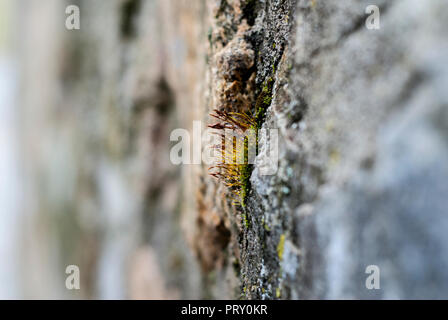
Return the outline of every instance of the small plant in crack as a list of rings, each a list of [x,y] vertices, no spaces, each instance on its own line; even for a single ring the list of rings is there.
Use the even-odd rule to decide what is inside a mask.
[[[213,129],[216,129],[220,139],[220,143],[212,148],[219,149],[218,163],[210,168],[210,174],[224,183],[224,184],[235,198],[234,204],[238,204],[245,208],[248,193],[250,189],[250,178],[253,168],[253,164],[258,151],[258,132],[264,120],[266,110],[271,103],[272,95],[273,80],[271,76],[265,81],[255,104],[256,114],[223,111],[216,109],[210,115],[219,122],[208,126]],[[247,221],[245,215],[243,217],[247,226]]]
[[[252,164],[256,154],[257,142],[257,125],[255,117],[246,113],[242,113],[214,110],[211,116],[219,121],[218,122],[208,126],[213,129],[216,129],[219,136],[219,144],[212,147],[218,150],[218,163],[210,168],[210,174],[224,183],[224,184],[231,192],[235,199],[234,204],[238,204],[245,208],[246,200],[250,185],[249,179],[252,169]]]
[[[245,227],[249,229],[249,221],[246,208],[248,195],[251,187],[250,178],[255,160],[255,158],[258,153],[258,130],[262,127],[267,109],[272,101],[273,78],[270,77],[265,80],[255,103],[255,114],[248,113],[224,111],[216,109],[210,115],[218,121],[208,127],[216,130],[219,137],[219,143],[212,147],[218,150],[217,164],[209,168],[210,175],[218,179],[227,187],[234,199],[233,204],[238,205],[244,209],[241,215],[242,221]]]

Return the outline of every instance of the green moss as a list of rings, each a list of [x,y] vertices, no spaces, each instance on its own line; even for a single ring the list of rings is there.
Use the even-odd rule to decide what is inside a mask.
[[[281,296],[281,290],[278,286],[276,289],[276,298],[280,298]]]
[[[253,169],[253,165],[249,163],[249,142],[257,139],[256,134],[251,130],[242,138],[233,137],[232,140],[226,140],[225,135],[221,135],[221,141],[222,145],[233,142],[233,148],[223,148],[223,157],[222,162],[219,166],[220,171],[211,173],[211,175],[223,181],[236,198],[236,203],[245,209],[247,201],[247,196],[250,189],[250,177]],[[224,126],[223,123],[242,133],[254,128],[256,123],[254,119],[248,114],[243,113],[223,112],[215,109],[216,113],[211,115],[222,122],[210,126],[213,128],[223,130]],[[226,159],[231,159],[232,163],[226,162]],[[239,158],[243,155],[243,159]]]
[[[270,232],[271,230],[267,223],[265,221],[264,217],[262,217],[261,223],[263,226],[264,230]]]
[[[257,99],[255,107],[256,113],[255,117],[255,121],[256,125],[249,128],[255,131],[256,137],[255,136],[257,155],[258,153],[258,130],[260,129],[265,117],[265,113],[272,101],[272,91],[274,79],[270,76],[265,82]],[[248,163],[248,139],[246,136],[244,143],[244,163],[241,168],[241,173],[240,180],[241,184],[240,201],[242,207],[245,208],[247,203],[247,198],[249,191],[251,187],[250,182],[250,177],[253,169],[253,165]],[[244,223],[247,227],[249,226],[248,221],[246,216]]]
[[[280,237],[280,239],[277,247],[277,251],[278,257],[280,261],[283,259],[284,250],[285,238],[285,234],[282,234]]]
[[[272,98],[271,96],[265,96],[263,102],[265,105],[270,105]]]
[[[239,197],[238,201],[243,209],[242,220],[245,227],[249,228],[250,226],[246,208],[247,204],[247,199],[251,186],[250,181],[250,177],[253,170],[253,164],[249,164],[249,137],[244,137],[243,151],[244,157],[243,164],[239,164],[235,167],[226,168],[224,165],[220,169],[224,168],[224,174],[214,173],[212,175],[225,181],[231,181],[226,185]],[[268,77],[264,82],[256,101],[255,106],[255,115],[244,114],[240,114],[239,119],[235,120],[235,118],[239,118],[235,114],[217,111],[214,117],[232,126],[238,126],[245,131],[249,128],[251,132],[255,132],[256,152],[258,155],[258,131],[261,127],[264,120],[266,111],[272,101],[272,90],[274,81],[272,77]],[[241,155],[241,150],[237,150],[236,153]],[[242,144],[236,144],[240,146]]]
[[[265,230],[266,231],[270,232],[271,230],[269,226],[265,223],[264,222],[263,226]]]
[[[253,169],[251,164],[249,164],[249,141],[248,137],[244,137],[244,164],[242,165],[241,172],[240,180],[241,184],[241,204],[244,208],[246,207],[247,197],[250,187],[250,177],[252,170]],[[252,130],[252,125],[251,128]]]
[[[246,213],[242,213],[241,215],[243,224],[244,225],[246,229],[248,229],[250,225],[249,226],[249,221],[248,221]]]
[[[246,206],[247,201],[247,197],[250,187],[250,174],[252,170],[250,169],[248,164],[244,164],[243,166],[242,164],[242,172],[240,177],[241,183],[241,187],[240,198],[242,207],[245,208]]]

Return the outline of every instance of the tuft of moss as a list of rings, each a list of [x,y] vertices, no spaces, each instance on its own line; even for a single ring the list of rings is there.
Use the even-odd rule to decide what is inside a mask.
[[[249,222],[247,218],[247,215],[244,213],[241,214],[243,224],[247,230],[248,228],[249,230]]]
[[[208,127],[217,129],[218,133],[221,138],[221,144],[214,147],[221,151],[221,158],[218,164],[210,168],[214,170],[214,172],[209,173],[220,180],[225,184],[235,197],[237,202],[244,208],[246,207],[247,197],[250,187],[250,176],[253,169],[251,164],[249,164],[249,137],[246,133],[247,130],[252,130],[247,133],[250,135],[254,134],[253,129],[257,126],[253,116],[242,113],[227,112],[215,110],[215,113],[211,115],[221,121]],[[228,137],[225,133],[226,128],[237,131],[237,136]],[[257,137],[252,136],[256,142]],[[230,144],[231,148],[227,148]]]
[[[277,247],[277,251],[278,257],[280,261],[283,259],[284,250],[285,238],[285,234],[282,234],[280,237],[280,239]]]
[[[265,223],[264,222],[263,226],[265,230],[265,231],[270,232],[271,230],[269,226]]]
[[[266,105],[270,105],[272,98],[271,96],[265,96],[263,100],[263,103]]]
[[[236,197],[238,203],[244,208],[246,207],[248,194],[251,187],[250,182],[250,177],[253,170],[253,165],[248,163],[248,137],[244,135],[244,141],[240,141],[232,142],[234,146],[233,150],[225,150],[226,138],[223,133],[225,129],[233,129],[243,133],[248,129],[255,133],[256,151],[258,154],[258,131],[261,127],[264,120],[266,111],[272,101],[272,90],[274,81],[272,77],[268,77],[264,82],[255,104],[255,115],[244,113],[229,112],[216,110],[210,115],[220,121],[208,127],[220,130],[220,134],[222,138],[221,145],[216,147],[223,149],[221,163],[209,169],[217,169],[217,171],[209,173],[213,176],[221,180]],[[243,163],[229,163],[228,159],[236,159],[242,156],[244,159]],[[244,215],[243,220],[244,224],[248,229],[249,225],[248,218]]]
[[[276,289],[276,298],[280,298],[281,296],[281,290],[278,286]]]
[[[253,167],[249,162],[248,156],[249,144],[248,146],[249,141],[247,137],[245,137],[244,140],[244,163],[241,168],[241,174],[240,178],[241,182],[241,203],[243,207],[246,207],[247,197],[249,191],[251,186],[250,185],[250,178],[253,168]],[[251,125],[250,130],[254,130],[253,125]]]

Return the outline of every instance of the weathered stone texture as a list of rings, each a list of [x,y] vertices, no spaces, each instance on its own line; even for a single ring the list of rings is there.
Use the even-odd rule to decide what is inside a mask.
[[[448,3],[444,0],[418,0],[374,1],[381,9],[381,30],[367,30],[365,9],[372,1],[274,0],[113,0],[80,0],[82,30],[72,31],[54,27],[64,23],[61,12],[70,1],[50,1],[38,11],[28,10],[24,32],[31,32],[39,21],[46,21],[35,34],[37,47],[27,49],[22,57],[25,79],[21,111],[26,129],[22,136],[24,155],[34,158],[26,166],[34,214],[45,228],[31,221],[27,243],[31,246],[23,261],[39,261],[40,270],[52,270],[63,277],[65,264],[78,263],[86,275],[80,296],[106,298],[243,298],[247,299],[368,298],[448,298],[448,142]],[[260,163],[254,164],[246,208],[236,207],[223,186],[208,175],[207,165],[174,166],[170,162],[170,132],[175,128],[192,129],[193,119],[209,124],[211,110],[254,111],[260,100],[268,106],[262,127],[279,129],[279,168],[274,175],[260,175]],[[366,290],[366,266],[379,265],[381,272],[381,290]],[[66,293],[57,281],[48,285],[53,291],[30,291],[30,297],[53,297],[56,292]],[[38,258],[31,253],[33,234],[42,240],[44,248]],[[260,153],[265,153],[271,140],[260,138]],[[41,3],[29,0],[24,3],[37,8]],[[247,216],[248,224],[242,223],[242,214]]]
[[[442,88],[447,86],[446,57],[446,18],[448,7],[444,1],[410,1],[378,2],[381,12],[381,30],[369,30],[364,27],[366,1],[298,1],[290,50],[290,69],[287,76],[282,75],[280,66],[277,74],[272,105],[265,126],[281,128],[279,172],[271,177],[252,176],[254,191],[254,210],[259,221],[267,222],[271,231],[266,233],[258,226],[258,239],[250,241],[251,255],[247,264],[255,262],[259,270],[265,270],[268,287],[271,283],[280,288],[280,297],[288,298],[446,298],[447,256],[446,240],[443,234],[447,222],[446,209],[447,175],[446,152],[447,94]],[[381,267],[381,290],[365,290],[365,268],[372,264]],[[248,272],[246,279],[252,284],[260,284],[250,297],[263,297],[263,285],[257,272]],[[275,242],[284,247],[282,257],[274,264]],[[276,280],[269,279],[274,273]]]

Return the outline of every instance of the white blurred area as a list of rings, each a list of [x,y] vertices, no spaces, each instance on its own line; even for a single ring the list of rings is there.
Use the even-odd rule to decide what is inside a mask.
[[[19,285],[19,265],[18,261],[20,248],[19,233],[20,215],[21,211],[20,204],[22,202],[20,189],[17,126],[17,119],[15,99],[17,84],[17,73],[16,62],[12,53],[12,41],[10,35],[10,21],[12,6],[12,0],[0,0],[0,299],[12,299],[21,297]]]

